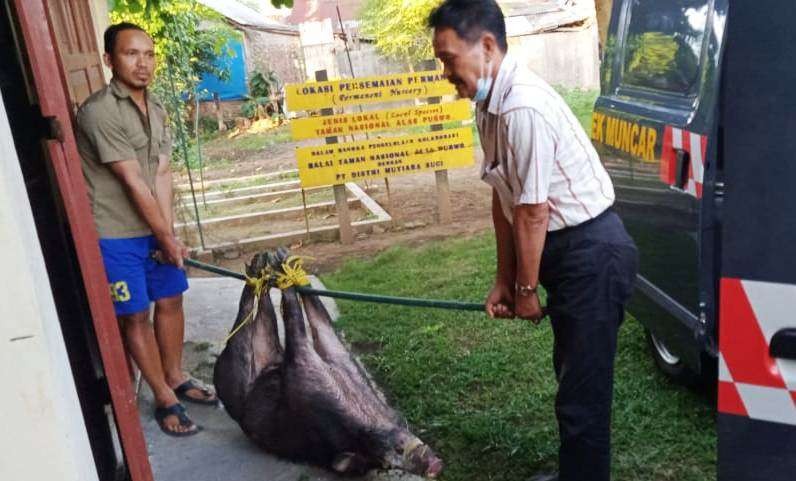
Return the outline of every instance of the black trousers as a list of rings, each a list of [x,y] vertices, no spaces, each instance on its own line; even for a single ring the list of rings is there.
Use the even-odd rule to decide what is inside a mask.
[[[548,293],[548,310],[554,335],[553,363],[559,386],[555,407],[560,432],[559,466],[559,481],[608,481],[610,477],[610,433],[613,386],[613,371],[618,329],[624,317],[624,307],[632,292],[638,265],[637,249],[618,216],[610,209],[597,217],[575,227],[548,233],[541,262],[540,281]]]

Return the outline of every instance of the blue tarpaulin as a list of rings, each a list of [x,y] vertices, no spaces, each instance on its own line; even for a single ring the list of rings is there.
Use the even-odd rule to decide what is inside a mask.
[[[221,68],[228,68],[230,73],[229,80],[223,81],[211,74],[205,74],[202,78],[197,88],[199,93],[199,98],[201,101],[212,100],[214,92],[218,94],[220,100],[237,100],[244,99],[248,93],[246,78],[246,72],[245,61],[242,42],[237,39],[231,39],[224,48],[222,53],[216,60],[215,64]],[[235,53],[230,55],[230,50]]]

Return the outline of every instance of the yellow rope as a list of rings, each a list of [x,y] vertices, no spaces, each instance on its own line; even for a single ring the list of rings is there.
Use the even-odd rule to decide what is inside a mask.
[[[276,279],[276,284],[279,289],[284,290],[294,286],[304,286],[310,284],[307,274],[303,267],[303,263],[304,259],[309,259],[308,257],[296,256],[289,256],[282,265],[282,273],[277,274]]]
[[[254,288],[254,292],[255,296],[259,297],[263,290],[271,279],[272,275],[269,268],[265,268],[260,271],[260,276],[256,277],[252,277],[246,276],[246,284]]]
[[[303,260],[312,258],[301,256],[289,256],[282,265],[282,273],[276,273],[269,265],[262,269],[258,277],[252,277],[246,276],[246,285],[253,287],[254,293],[254,304],[252,309],[242,322],[231,331],[223,341],[224,345],[247,324],[252,321],[254,317],[259,304],[259,300],[264,291],[268,296],[268,288],[273,281],[279,289],[284,290],[294,286],[304,286],[310,284],[307,274],[303,266]]]
[[[229,340],[241,329],[252,320],[259,305],[259,300],[264,290],[267,293],[269,283],[273,278],[270,267],[267,267],[261,270],[260,276],[256,277],[252,277],[246,276],[246,285],[253,287],[254,293],[254,299],[252,309],[242,322],[229,333],[225,338],[223,342],[226,345]]]

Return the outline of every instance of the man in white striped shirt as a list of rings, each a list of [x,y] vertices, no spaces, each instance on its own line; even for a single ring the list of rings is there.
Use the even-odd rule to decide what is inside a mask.
[[[538,322],[544,316],[536,291],[540,282],[546,289],[548,302],[546,312],[550,316],[555,340],[553,358],[559,389],[555,403],[561,442],[559,452],[559,475],[538,475],[535,480],[602,481],[610,480],[610,419],[617,332],[624,316],[624,305],[631,294],[638,263],[637,249],[611,207],[615,198],[612,183],[588,137],[566,103],[549,85],[525,68],[523,62],[508,53],[503,14],[494,0],[446,0],[430,15],[429,24],[434,30],[433,44],[436,56],[443,62],[446,77],[456,86],[459,95],[476,101],[477,124],[484,153],[481,178],[493,187],[492,214],[497,240],[497,277],[485,303],[489,317],[507,318],[518,317]]]

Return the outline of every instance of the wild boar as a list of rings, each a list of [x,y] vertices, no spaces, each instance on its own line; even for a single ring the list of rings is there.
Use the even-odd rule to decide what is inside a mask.
[[[294,287],[282,291],[282,316],[284,323],[284,349],[278,337],[277,317],[266,287],[263,291],[253,315],[255,289],[248,285],[242,291],[238,314],[232,329],[237,331],[229,340],[215,366],[214,381],[218,395],[232,418],[236,420],[247,436],[266,451],[291,460],[324,466],[343,474],[360,475],[373,468],[395,468],[433,478],[441,472],[443,464],[430,447],[409,431],[407,424],[388,403],[385,397],[359,362],[352,356],[335,332],[328,312],[317,297],[300,295]],[[254,277],[267,265],[278,270],[288,255],[283,249],[275,253],[257,254],[247,268],[248,275]]]

